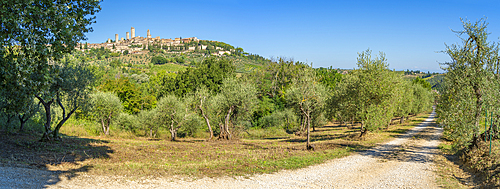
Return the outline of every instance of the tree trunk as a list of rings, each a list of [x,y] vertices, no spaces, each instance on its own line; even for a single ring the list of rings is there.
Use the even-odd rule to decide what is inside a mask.
[[[220,139],[224,139],[229,140],[231,139],[231,135],[229,131],[229,127],[231,114],[233,110],[234,106],[231,106],[228,111],[227,115],[225,117],[225,121],[223,127],[221,128],[221,132],[219,138]]]
[[[105,134],[106,136],[106,128],[105,123],[103,118],[101,118],[101,123],[104,135]]]
[[[29,120],[27,119],[23,119],[24,116],[19,116],[21,115],[18,116],[20,123],[20,125],[19,132],[23,132],[24,130],[24,126],[27,121]]]
[[[400,124],[403,124],[405,120],[405,116],[402,116],[400,119]]]
[[[59,131],[62,126],[71,116],[71,115],[76,111],[77,107],[76,105],[66,116],[66,111],[63,105],[60,100],[59,95],[57,98],[57,102],[63,111],[62,118],[62,119],[56,126],[56,127],[53,132],[53,138],[56,139],[60,139],[60,137],[58,135]]]
[[[473,146],[477,147],[480,139],[479,138],[479,121],[481,116],[482,106],[482,95],[481,91],[477,85],[477,84],[473,86],[473,87],[476,97],[476,108],[475,121],[475,125],[473,129]]]
[[[310,116],[308,115],[306,115],[307,123],[307,142],[306,146],[308,150],[311,150],[312,148],[310,144]]]
[[[365,136],[367,132],[367,130],[364,126],[364,121],[361,122],[361,127],[360,132],[361,132],[359,137],[361,138]]]
[[[202,114],[202,115],[205,120],[210,133],[210,137],[209,140],[211,140],[212,139],[214,135],[213,136],[213,131],[211,127],[210,122],[208,117],[204,112],[202,108],[202,105],[200,104],[199,108]],[[200,103],[202,103],[202,100],[200,100]]]
[[[171,134],[171,141],[176,141],[176,137],[178,128],[174,127],[174,121],[172,120],[170,125],[170,129],[169,130]]]
[[[41,102],[44,107],[46,116],[46,121],[44,125],[44,129],[45,129],[44,133],[41,139],[41,141],[51,141],[50,134],[52,133],[51,126],[51,105],[54,101],[54,99],[52,99],[49,101],[44,101],[40,96],[36,95],[36,98]]]

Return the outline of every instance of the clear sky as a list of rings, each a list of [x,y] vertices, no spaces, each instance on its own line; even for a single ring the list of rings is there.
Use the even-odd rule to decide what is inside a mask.
[[[243,49],[247,52],[260,55],[267,58],[278,57],[292,58],[297,61],[312,63],[314,67],[356,68],[357,53],[370,48],[374,56],[380,51],[385,52],[390,69],[403,70],[409,69],[434,72],[442,72],[439,63],[449,61],[447,54],[436,53],[445,49],[445,44],[459,43],[459,39],[450,29],[459,30],[463,28],[459,18],[466,18],[473,21],[486,17],[490,34],[489,41],[499,42],[500,32],[500,0],[396,0],[392,1],[360,0],[291,1],[277,0],[190,0],[174,1],[104,0],[101,4],[102,11],[97,14],[97,23],[92,25],[94,32],[87,34],[89,43],[104,42],[109,38],[114,39],[114,33],[124,38],[131,27],[135,27],[137,36],[145,36],[149,28],[153,37],[169,38],[182,37],[196,37],[200,39],[221,41]]]

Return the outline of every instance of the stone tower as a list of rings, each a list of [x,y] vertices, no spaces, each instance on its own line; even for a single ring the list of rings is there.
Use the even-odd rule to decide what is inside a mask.
[[[119,40],[119,35],[117,34],[115,34],[115,42],[116,44]]]
[[[111,43],[111,39],[109,38],[108,37],[107,43]]]
[[[151,38],[150,30],[148,28],[147,33],[147,38]]]
[[[135,28],[133,27],[131,27],[131,37],[134,38],[135,36]]]
[[[130,33],[128,32],[126,32],[126,39],[129,40],[130,38]]]

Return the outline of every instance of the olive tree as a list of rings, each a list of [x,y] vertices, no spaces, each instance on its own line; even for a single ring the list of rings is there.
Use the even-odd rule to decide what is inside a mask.
[[[413,86],[410,82],[406,81],[401,81],[401,84],[395,89],[396,91],[394,94],[397,106],[394,112],[394,116],[399,117],[400,117],[400,124],[403,124],[405,119],[408,115],[408,114],[412,112],[412,107],[414,107],[414,103],[416,100],[414,95],[414,91]]]
[[[218,114],[223,116],[223,120],[219,119],[220,120],[219,124],[220,130],[219,139],[223,139],[230,140],[232,136],[230,130],[230,126],[236,123],[240,123],[245,120],[249,119],[250,115],[254,112],[255,105],[257,101],[256,93],[256,89],[253,84],[245,81],[240,81],[239,79],[231,77],[232,78],[225,78],[221,87],[221,92],[215,96],[212,103],[217,104],[217,111],[220,113]]]
[[[209,140],[210,140],[214,137],[214,133],[210,122],[210,115],[212,111],[213,110],[209,108],[210,106],[211,98],[214,98],[213,97],[210,93],[206,87],[199,87],[194,94],[192,94],[193,97],[190,103],[191,109],[198,113],[204,119],[210,134]]]
[[[304,68],[303,72],[300,78],[293,81],[293,83],[289,89],[285,91],[285,97],[290,105],[300,112],[305,119],[305,123],[307,135],[307,140],[306,145],[307,149],[314,149],[314,147],[310,145],[310,128],[314,115],[319,115],[323,109],[328,95],[327,89],[320,83],[318,81],[314,72],[311,68]]]
[[[174,95],[168,95],[165,97],[161,98],[158,102],[156,109],[158,122],[165,126],[167,126],[171,134],[171,141],[175,141],[177,137],[177,133],[180,128],[187,125],[191,120],[196,119],[195,116],[197,115],[190,111],[183,99],[178,98]]]
[[[359,84],[359,78],[354,74],[348,74],[343,77],[341,81],[337,83],[334,91],[332,97],[327,100],[328,109],[326,109],[327,113],[330,118],[334,118],[339,121],[348,125],[348,122],[352,123],[349,128],[352,127],[354,121],[357,121],[356,118],[357,107],[356,104],[357,85]]]
[[[35,96],[44,107],[46,120],[44,126],[45,131],[42,138],[42,141],[46,141],[56,139],[58,139],[58,133],[60,129],[64,124],[73,114],[78,108],[85,105],[90,91],[89,87],[93,81],[93,73],[88,69],[82,65],[74,66],[59,66],[57,65],[52,67],[51,73],[54,78],[47,89],[35,93]],[[51,126],[52,119],[51,108],[54,103],[62,110],[62,116],[53,131]]]
[[[0,69],[0,88],[12,91],[21,86],[26,90],[21,90],[29,95],[33,95],[37,94],[39,99],[44,92],[43,99],[49,101],[44,107],[55,102],[60,105],[56,100],[47,100],[50,99],[62,99],[60,94],[58,98],[57,92],[48,93],[46,92],[52,88],[59,76],[54,70],[54,63],[73,50],[79,41],[85,39],[85,33],[92,31],[89,24],[94,23],[96,13],[100,10],[99,0],[40,1],[30,0],[0,1],[0,15],[2,15],[2,23],[0,29]],[[55,138],[57,138],[57,130],[61,127],[57,125],[54,133],[50,128],[50,116],[47,116],[48,120],[44,126],[46,130],[42,139],[51,139],[50,133]],[[70,112],[63,117],[69,117]],[[66,119],[63,118],[62,125]]]
[[[452,60],[443,64],[443,68],[446,72],[444,81],[446,89],[441,96],[440,103],[438,107],[438,111],[441,123],[445,124],[445,130],[458,146],[465,146],[471,144],[476,147],[479,141],[480,131],[479,123],[484,106],[489,102],[493,102],[497,101],[497,97],[488,93],[497,93],[498,90],[493,83],[495,79],[494,74],[495,70],[498,72],[499,59],[498,54],[498,44],[493,42],[488,42],[488,31],[486,30],[487,24],[485,20],[481,19],[475,22],[461,19],[464,29],[460,31],[454,31],[462,40],[461,44],[446,45],[446,50],[443,52],[449,55]],[[498,107],[493,108],[498,110]]]
[[[352,72],[352,74],[356,75],[358,83],[354,85],[355,89],[355,93],[353,98],[354,104],[356,107],[356,116],[359,121],[361,121],[361,132],[360,137],[363,137],[368,131],[372,131],[381,127],[382,126],[387,124],[387,119],[393,115],[392,109],[386,109],[390,104],[394,94],[393,90],[397,83],[394,83],[393,73],[388,69],[388,64],[384,53],[380,52],[379,57],[372,59],[370,50],[369,49],[359,54],[357,66],[358,65],[359,69]]]
[[[103,131],[104,135],[110,135],[109,131],[111,122],[114,118],[118,117],[123,110],[123,106],[119,99],[114,93],[106,92],[97,92],[90,95],[91,96],[90,100],[92,113],[94,118],[101,124]]]

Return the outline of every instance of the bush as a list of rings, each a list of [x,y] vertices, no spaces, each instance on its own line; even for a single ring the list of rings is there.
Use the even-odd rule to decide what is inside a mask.
[[[277,111],[263,117],[258,121],[258,127],[263,128],[278,127],[290,132],[298,131],[299,130],[298,117],[291,109],[286,109],[282,111]]]
[[[156,64],[164,64],[168,63],[168,61],[165,57],[159,56],[155,56],[151,59],[151,63]]]
[[[199,134],[197,133],[200,132],[202,126],[205,125],[205,124],[201,117],[197,116],[198,115],[191,114],[191,116],[189,116],[188,120],[183,127],[180,128],[178,132],[178,137],[193,137]]]
[[[137,135],[139,128],[137,127],[139,124],[137,117],[138,116],[131,115],[127,113],[122,113],[124,112],[120,113],[116,121],[117,128],[118,128],[123,131],[126,131],[131,132]]]

